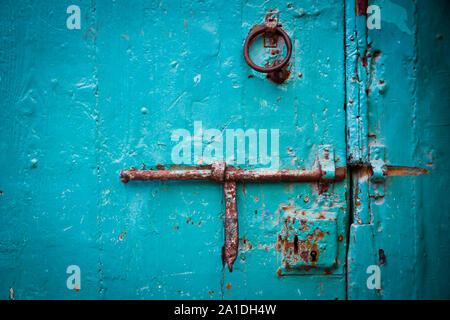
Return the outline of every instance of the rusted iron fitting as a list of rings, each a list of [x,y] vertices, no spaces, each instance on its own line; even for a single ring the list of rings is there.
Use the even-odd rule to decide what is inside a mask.
[[[236,200],[236,182],[256,182],[260,181],[275,182],[293,182],[336,181],[340,181],[346,178],[346,167],[336,168],[334,179],[330,180],[327,176],[327,172],[319,168],[311,171],[301,170],[242,170],[231,166],[227,166],[225,162],[214,162],[213,165],[190,169],[148,170],[127,169],[121,171],[120,176],[121,181],[125,183],[133,180],[148,181],[158,180],[162,181],[171,180],[205,180],[215,182],[224,183],[225,209],[225,219],[224,224],[225,242],[222,248],[222,259],[224,266],[226,263],[231,273],[238,253],[239,238],[238,233],[238,218]]]
[[[123,183],[131,181],[152,181],[157,180],[161,181],[174,180],[203,180],[217,182],[231,181],[240,182],[257,182],[261,181],[270,182],[314,182],[323,180],[330,181],[341,181],[345,179],[347,174],[347,167],[340,167],[336,168],[334,179],[325,179],[326,172],[318,168],[314,170],[270,170],[266,169],[254,170],[247,170],[237,169],[231,166],[226,166],[225,162],[216,162],[211,165],[193,169],[146,170],[130,169],[121,170],[120,178]]]
[[[222,161],[215,161],[217,162],[213,162],[211,166],[211,176],[213,180],[219,182],[223,182],[225,179],[226,163]]]
[[[279,11],[274,12],[271,10],[266,16],[264,25],[255,25],[250,31],[244,44],[243,54],[245,60],[250,67],[259,72],[266,73],[269,80],[280,85],[289,78],[290,74],[288,67],[289,61],[292,54],[292,42],[290,38],[279,23]],[[252,61],[249,51],[252,43],[258,36],[263,36],[265,48],[274,48],[278,47],[278,39],[279,37],[283,38],[287,51],[284,59],[279,58],[267,63],[266,66],[259,66]]]
[[[266,14],[265,21],[264,25],[267,27],[267,31],[265,32],[271,33],[275,33],[276,29],[276,28],[278,25],[279,16],[279,12],[270,12]]]
[[[227,181],[224,185],[224,191],[226,207],[225,208],[225,219],[224,224],[225,236],[225,240],[224,245],[222,249],[222,257],[223,265],[227,264],[230,272],[232,272],[232,268],[235,260],[236,260],[238,252],[239,237],[238,234],[238,220],[236,200],[236,181]]]

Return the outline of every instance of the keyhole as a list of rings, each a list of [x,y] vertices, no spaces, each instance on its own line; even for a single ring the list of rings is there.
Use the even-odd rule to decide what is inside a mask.
[[[299,236],[295,235],[294,240],[294,254],[297,255],[299,251],[299,244],[298,237]]]
[[[316,260],[317,254],[317,252],[313,250],[313,251],[310,252],[311,260],[313,262],[317,261]]]

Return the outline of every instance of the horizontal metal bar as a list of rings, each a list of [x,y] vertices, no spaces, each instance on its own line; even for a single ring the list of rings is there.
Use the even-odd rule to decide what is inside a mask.
[[[120,176],[122,182],[126,183],[130,181],[145,181],[158,180],[162,181],[171,180],[196,180],[221,181],[242,181],[240,182],[252,181],[256,182],[260,181],[275,182],[310,182],[321,181],[324,174],[324,172],[319,169],[309,171],[307,170],[268,170],[264,169],[258,170],[242,170],[231,167],[226,167],[223,178],[218,178],[214,172],[213,168],[203,169],[194,169],[180,170],[176,169],[170,170],[148,170],[126,169],[121,171]],[[335,178],[327,181],[340,181],[346,179],[346,167],[336,168]]]
[[[145,181],[158,180],[162,181],[169,180],[211,180],[211,170],[206,169],[204,170],[146,170],[126,169],[121,171],[120,176],[122,182],[126,183],[129,181]]]

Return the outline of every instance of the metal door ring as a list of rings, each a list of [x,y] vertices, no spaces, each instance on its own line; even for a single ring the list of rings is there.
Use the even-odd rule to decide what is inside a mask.
[[[290,38],[286,32],[279,26],[272,27],[267,25],[263,25],[252,30],[248,35],[244,45],[244,57],[248,65],[255,70],[259,72],[265,73],[269,73],[280,70],[287,64],[291,56],[292,52],[292,43]],[[272,32],[281,35],[286,45],[287,49],[287,54],[285,58],[281,62],[276,65],[269,67],[264,68],[257,65],[251,60],[249,53],[249,48],[252,41],[258,36],[267,32]]]

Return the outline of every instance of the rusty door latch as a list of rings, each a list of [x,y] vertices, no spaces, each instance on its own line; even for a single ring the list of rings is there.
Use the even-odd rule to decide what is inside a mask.
[[[239,241],[238,226],[238,217],[236,199],[236,182],[318,182],[319,187],[324,184],[328,184],[345,180],[347,176],[347,167],[335,167],[334,148],[330,145],[320,145],[317,150],[318,158],[318,166],[312,170],[269,170],[265,169],[253,170],[238,169],[232,166],[227,166],[225,162],[214,162],[210,165],[180,168],[175,168],[167,170],[163,167],[152,170],[125,169],[120,172],[120,179],[124,183],[131,181],[197,180],[224,183],[225,211],[224,229],[225,233],[225,242],[222,248],[222,257],[223,265],[227,264],[230,272],[237,257]],[[428,170],[415,167],[393,166],[387,165],[384,161],[384,146],[371,146],[371,161],[368,167],[361,166],[369,170],[372,187],[379,197],[384,195],[382,182],[389,176],[421,175],[428,173]]]
[[[244,46],[243,54],[246,61],[249,66],[258,72],[267,73],[267,78],[275,83],[280,84],[287,80],[290,74],[287,68],[288,63],[292,54],[292,43],[290,38],[287,33],[283,30],[281,25],[278,22],[278,12],[270,12],[266,15],[265,24],[263,25],[257,25],[252,28],[247,37]],[[287,53],[284,59],[280,60],[274,60],[272,66],[261,67],[255,64],[250,58],[249,49],[253,41],[260,35],[264,35],[264,47],[273,48],[277,47],[278,36],[282,37],[286,46]]]
[[[238,169],[232,166],[227,166],[225,162],[215,162],[210,165],[202,166],[193,168],[161,170],[149,170],[127,169],[121,171],[120,176],[121,181],[125,183],[138,180],[143,181],[150,181],[157,180],[161,181],[174,180],[202,180],[221,183],[224,183],[225,209],[225,219],[224,223],[225,235],[225,241],[222,251],[222,257],[223,265],[227,264],[231,273],[233,264],[236,259],[238,252],[239,237],[238,232],[238,218],[236,200],[236,182],[243,182],[328,182],[341,181],[346,178],[347,169],[344,167],[334,168],[334,157],[330,148],[321,146],[319,150],[319,165],[317,169],[308,171],[306,170],[246,170]]]

